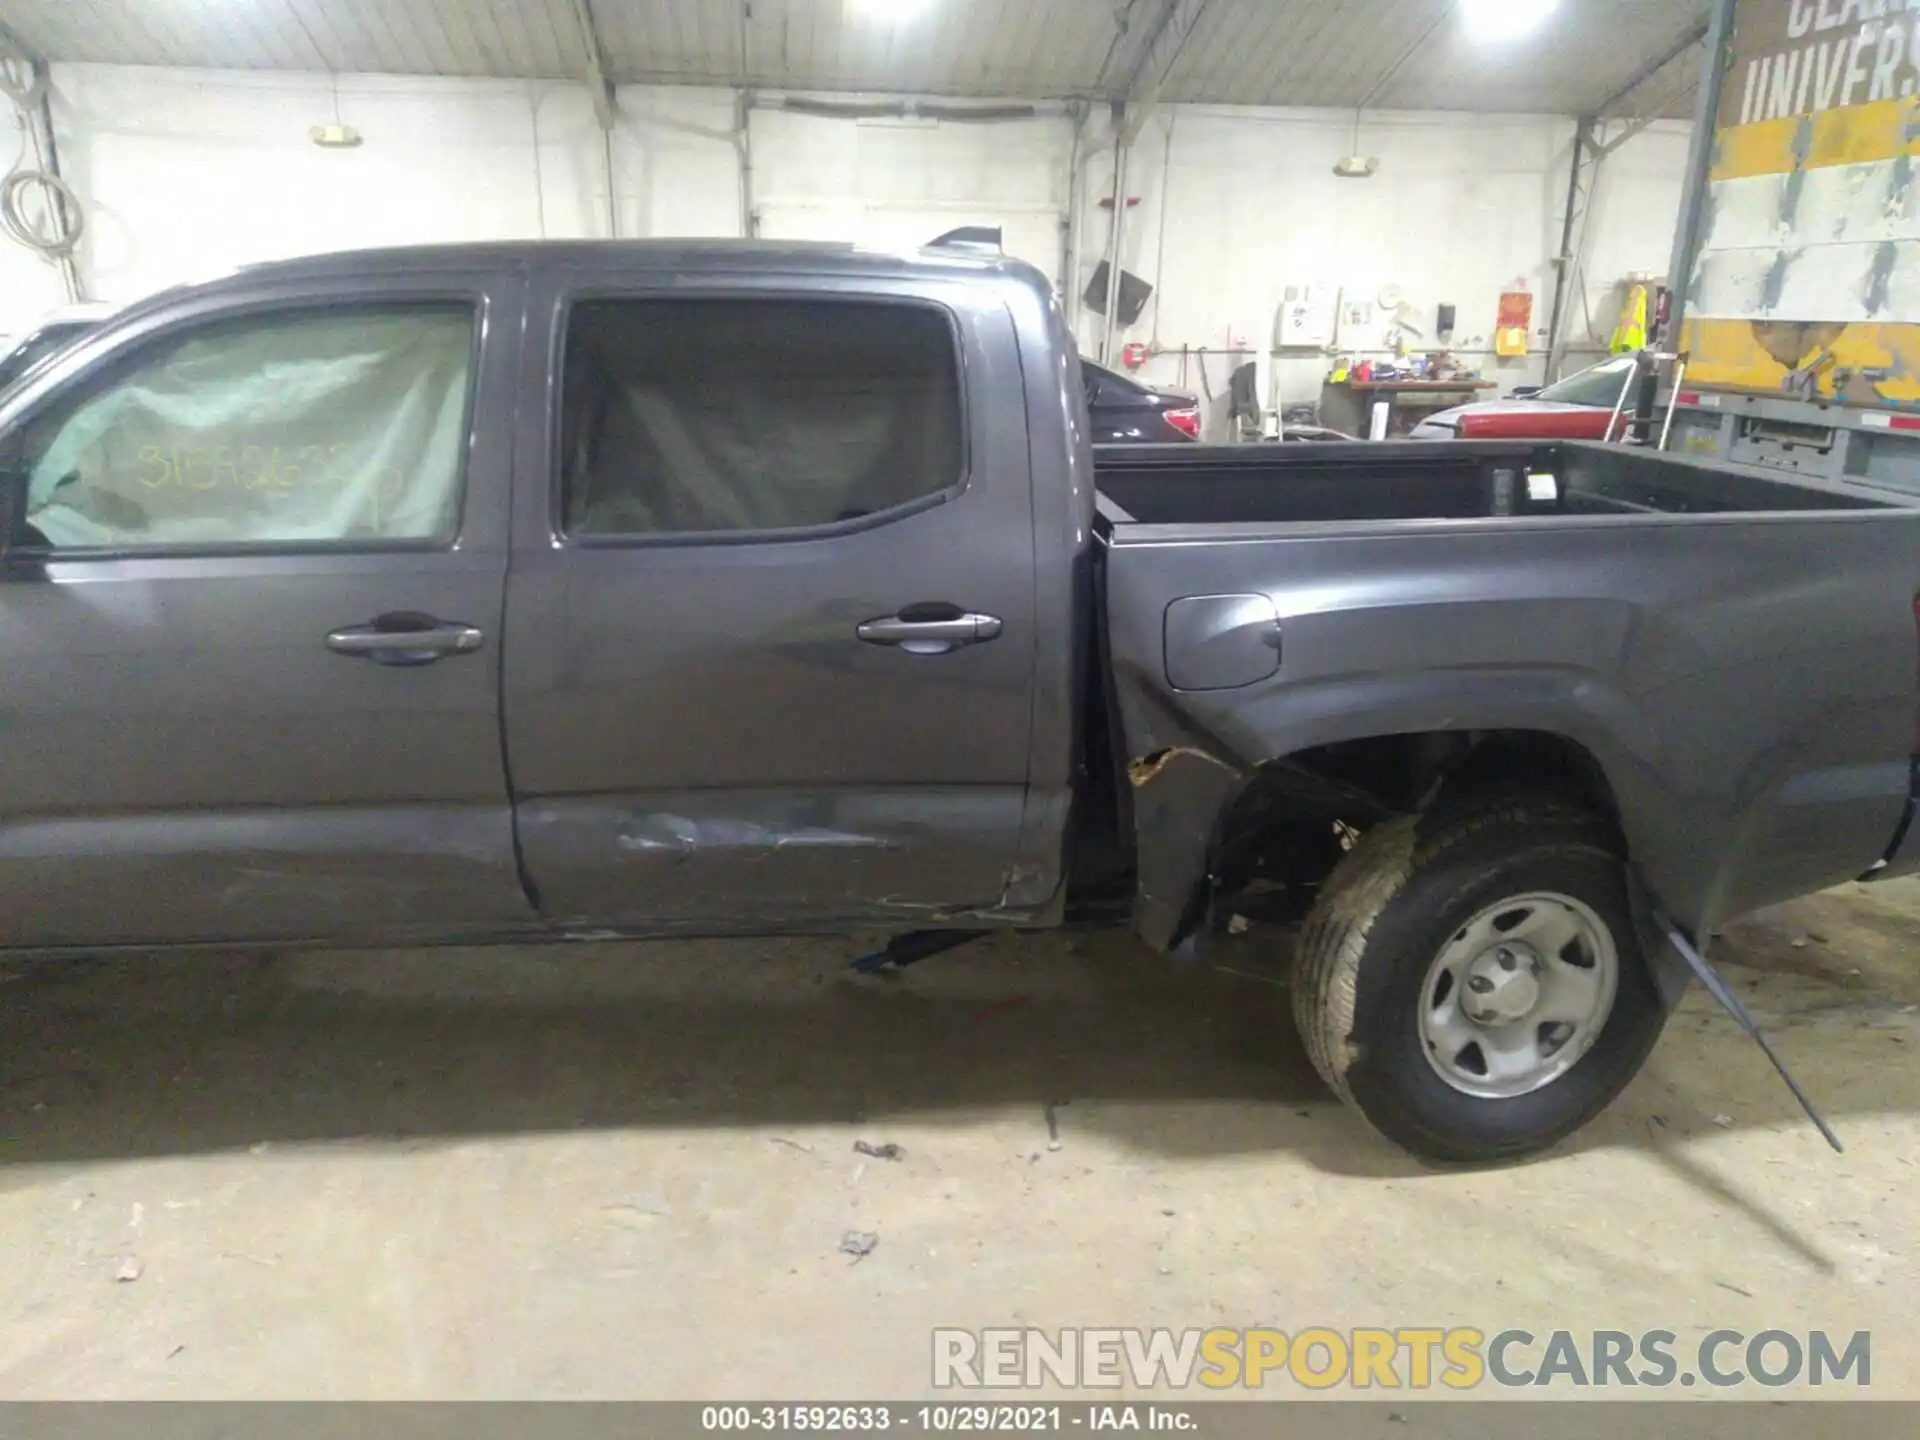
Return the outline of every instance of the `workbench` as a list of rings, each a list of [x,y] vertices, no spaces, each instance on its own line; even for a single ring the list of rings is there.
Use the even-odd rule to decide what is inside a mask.
[[[1485,380],[1399,380],[1326,382],[1321,401],[1321,424],[1362,437],[1371,436],[1373,406],[1382,402],[1388,405],[1387,437],[1402,436],[1428,414],[1472,401],[1499,388],[1496,382]]]

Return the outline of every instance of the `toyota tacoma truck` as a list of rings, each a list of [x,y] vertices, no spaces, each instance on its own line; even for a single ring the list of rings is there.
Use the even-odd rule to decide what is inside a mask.
[[[1325,1080],[1384,1136],[1431,1162],[1494,1162],[1549,1146],[1603,1109],[1648,1054],[1714,925],[1747,909],[1912,863],[1920,511],[1895,493],[1731,472],[1682,456],[1573,443],[1092,448],[1077,352],[1048,284],[1029,266],[957,245],[897,258],[829,244],[515,243],[372,252],[266,265],[134,305],[0,395],[0,944],[20,950],[465,942],[797,932],[873,932],[906,958],[994,929],[1125,923],[1157,949],[1188,954],[1242,904],[1299,924],[1292,1012]]]

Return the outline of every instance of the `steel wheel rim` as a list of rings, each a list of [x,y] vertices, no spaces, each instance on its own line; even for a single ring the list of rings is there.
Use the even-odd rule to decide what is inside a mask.
[[[1435,1073],[1453,1089],[1479,1099],[1508,1099],[1536,1092],[1563,1076],[1592,1048],[1611,1013],[1618,986],[1619,956],[1611,930],[1585,902],[1558,892],[1532,892],[1503,899],[1479,911],[1444,944],[1431,964],[1421,990],[1419,1032],[1422,1052]]]

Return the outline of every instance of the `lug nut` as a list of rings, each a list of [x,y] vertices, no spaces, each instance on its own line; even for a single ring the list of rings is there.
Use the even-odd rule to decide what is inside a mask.
[[[1488,994],[1494,989],[1493,983],[1488,977],[1481,975],[1474,975],[1468,982],[1469,989],[1478,994]]]
[[[1502,969],[1511,972],[1517,967],[1514,955],[1510,950],[1503,949],[1497,952],[1497,960]]]

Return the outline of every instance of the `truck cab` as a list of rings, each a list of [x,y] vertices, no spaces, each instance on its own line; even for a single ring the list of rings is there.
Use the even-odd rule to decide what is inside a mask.
[[[1074,361],[1044,290],[1004,267],[958,254],[931,260],[856,255],[848,246],[449,247],[288,262],[150,300],[48,364],[0,408],[12,509],[0,654],[20,703],[2,741],[0,910],[10,945],[316,941],[578,929],[653,933],[1031,921],[1059,910],[1073,775],[1075,565],[1090,545],[1092,489]]]

